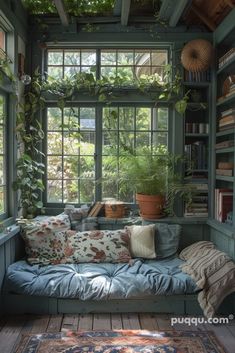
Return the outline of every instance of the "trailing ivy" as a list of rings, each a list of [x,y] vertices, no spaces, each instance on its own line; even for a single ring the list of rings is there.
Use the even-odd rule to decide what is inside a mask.
[[[66,104],[66,101],[76,99],[76,96],[80,93],[88,92],[91,95],[95,96],[99,101],[109,103],[116,97],[125,94],[131,90],[143,93],[149,96],[152,101],[157,105],[159,102],[164,101],[174,103],[176,111],[181,114],[184,114],[187,106],[188,96],[187,92],[183,98],[182,95],[182,79],[180,75],[176,73],[173,80],[170,79],[172,69],[171,65],[166,65],[164,71],[163,77],[156,74],[152,75],[142,75],[141,78],[135,78],[131,81],[127,79],[125,75],[109,76],[111,77],[104,76],[100,79],[96,79],[92,73],[78,73],[71,78],[66,78],[58,81],[50,78],[50,81],[45,81],[42,85],[42,90],[57,96],[58,105],[62,110]]]
[[[40,122],[37,117],[39,112],[44,106],[45,102],[42,96],[41,81],[38,69],[34,74],[30,87],[24,96],[24,103],[19,103],[19,111],[17,114],[16,132],[18,137],[18,140],[23,142],[23,150],[17,161],[17,176],[16,180],[13,184],[13,188],[20,191],[20,206],[23,212],[23,216],[30,218],[35,216],[39,209],[42,209],[43,204],[40,200],[40,194],[44,189],[42,178],[44,173],[45,165],[40,161],[44,155],[41,151],[41,143],[44,137],[44,133]]]

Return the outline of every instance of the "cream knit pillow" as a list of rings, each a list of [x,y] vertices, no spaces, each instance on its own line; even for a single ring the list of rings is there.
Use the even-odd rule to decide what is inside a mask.
[[[127,229],[130,236],[130,249],[132,257],[139,257],[143,258],[150,259],[156,258],[155,245],[155,226],[156,225],[152,224],[151,225],[139,226],[141,225],[126,226],[126,230]]]

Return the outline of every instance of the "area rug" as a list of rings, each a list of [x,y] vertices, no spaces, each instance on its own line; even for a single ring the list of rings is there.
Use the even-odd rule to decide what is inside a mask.
[[[116,331],[84,331],[80,332],[68,331],[57,333],[27,334],[22,339],[15,353],[136,353],[222,353],[226,353],[215,337],[212,332],[198,331],[166,331],[162,332],[142,330],[118,330]]]

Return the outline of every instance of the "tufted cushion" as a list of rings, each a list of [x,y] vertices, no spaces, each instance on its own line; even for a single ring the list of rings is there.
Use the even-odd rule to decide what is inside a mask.
[[[143,258],[150,259],[156,258],[155,247],[155,226],[154,224],[152,225],[148,225],[142,226],[140,225],[126,226],[127,231],[128,230],[130,237],[130,245],[131,253],[132,257],[139,257]]]
[[[51,264],[62,263],[66,262],[66,255],[68,251],[67,246],[67,241],[65,236],[65,232],[70,229],[70,221],[68,216],[64,214],[59,215],[54,217],[49,217],[45,220],[35,220],[25,225],[23,231],[22,235],[25,242],[25,248],[27,256],[27,259],[30,264],[44,264],[42,265]]]

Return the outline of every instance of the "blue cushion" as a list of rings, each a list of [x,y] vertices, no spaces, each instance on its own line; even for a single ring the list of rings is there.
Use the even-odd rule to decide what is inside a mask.
[[[180,235],[182,230],[182,228],[179,224],[175,224],[155,223],[155,248],[157,256],[157,259],[160,259],[168,257],[173,255],[177,252],[179,244]],[[149,223],[151,222],[147,222],[143,221],[143,224]]]

